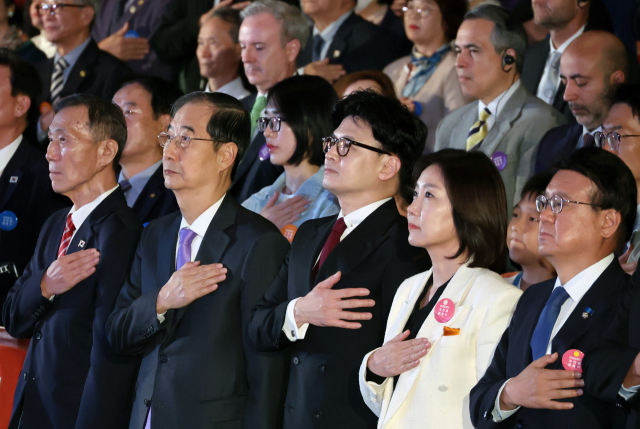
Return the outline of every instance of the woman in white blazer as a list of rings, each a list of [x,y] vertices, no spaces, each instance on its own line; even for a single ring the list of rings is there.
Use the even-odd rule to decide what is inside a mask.
[[[429,134],[425,148],[425,153],[432,153],[435,143],[435,131],[440,120],[451,111],[470,102],[462,93],[455,68],[456,55],[451,44],[455,37],[467,9],[467,0],[410,0],[404,10],[404,25],[407,38],[414,44],[411,54],[389,64],[384,71],[392,80],[399,99],[417,114],[429,128]]]
[[[473,428],[469,414],[469,392],[483,375],[491,360],[496,346],[508,325],[521,292],[493,271],[501,266],[506,254],[507,211],[505,190],[498,171],[491,161],[483,153],[448,149],[424,157],[420,176],[417,181],[413,203],[408,208],[409,244],[427,249],[434,268],[404,281],[396,292],[387,323],[383,346],[364,356],[359,375],[359,384],[364,401],[379,418],[378,427],[392,429]]]

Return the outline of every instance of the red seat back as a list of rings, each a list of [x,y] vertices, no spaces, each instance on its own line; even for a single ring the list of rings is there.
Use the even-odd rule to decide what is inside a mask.
[[[13,406],[14,393],[23,365],[26,355],[26,351],[18,348],[0,345],[0,428],[7,428],[9,423]]]

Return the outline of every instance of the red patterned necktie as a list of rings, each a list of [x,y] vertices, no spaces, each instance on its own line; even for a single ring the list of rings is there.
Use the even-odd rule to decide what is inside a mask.
[[[346,225],[342,216],[335,223],[329,236],[322,249],[318,263],[315,266],[312,271],[314,281],[323,263],[334,248],[340,243],[340,239],[346,229]]]
[[[57,259],[58,259],[65,254],[69,246],[71,239],[76,228],[72,220],[72,214],[68,214],[65,229],[61,241],[59,248]]]

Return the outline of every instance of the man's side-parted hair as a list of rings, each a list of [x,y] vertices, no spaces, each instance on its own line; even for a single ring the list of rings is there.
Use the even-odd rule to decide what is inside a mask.
[[[214,110],[207,124],[207,132],[214,141],[213,146],[216,151],[223,143],[234,142],[238,148],[236,158],[231,173],[231,179],[233,180],[238,166],[241,160],[248,148],[250,141],[251,128],[250,123],[250,114],[246,111],[241,102],[232,96],[217,92],[210,93],[204,92],[193,92],[179,98],[173,105],[171,113],[172,118],[185,105],[191,103],[200,103],[210,105]]]
[[[386,97],[372,90],[364,90],[354,92],[336,103],[332,116],[334,129],[338,128],[345,118],[352,117],[357,121],[363,121],[371,127],[374,139],[379,142],[383,149],[397,156],[401,162],[401,168],[399,173],[400,185],[399,192],[408,203],[412,201],[413,180],[412,175],[414,165],[423,152],[428,134],[427,126],[413,113],[397,99]]]
[[[300,52],[304,49],[310,34],[309,26],[300,9],[283,1],[275,0],[258,0],[250,3],[240,14],[243,20],[248,17],[268,13],[272,15],[281,25],[281,42],[283,47],[289,42],[296,39],[300,41]]]
[[[521,199],[526,198],[529,200],[534,200],[539,196],[544,194],[548,185],[553,177],[554,173],[549,171],[544,171],[533,176],[528,179],[522,189],[521,194]]]
[[[633,230],[637,209],[637,187],[632,172],[618,156],[596,147],[588,147],[577,150],[569,158],[553,166],[558,170],[567,170],[576,172],[587,178],[596,186],[588,203],[592,204],[591,209],[595,211],[613,209],[621,214],[621,222],[617,232],[618,246],[623,246],[629,239]]]
[[[172,104],[184,94],[178,85],[156,76],[146,75],[134,75],[125,76],[119,83],[118,91],[127,86],[136,84],[140,86],[150,95],[153,114],[156,121],[161,115],[170,114]]]
[[[77,107],[86,107],[88,112],[89,128],[94,144],[111,139],[117,142],[118,148],[116,155],[113,160],[113,165],[114,171],[118,171],[118,166],[121,155],[126,143],[127,135],[127,129],[124,115],[120,107],[111,101],[102,98],[98,96],[85,94],[75,94],[63,98],[53,105],[55,114],[66,108]]]
[[[414,177],[416,181],[424,170],[435,165],[440,169],[451,206],[454,224],[460,244],[457,253],[448,257],[454,259],[467,252],[470,261],[469,266],[473,268],[485,268],[500,273],[506,258],[507,247],[506,242],[508,220],[506,192],[503,181],[498,170],[491,160],[483,153],[478,151],[467,151],[456,149],[445,149],[422,157],[416,165]]]
[[[10,72],[11,95],[14,97],[18,95],[24,95],[29,97],[30,101],[30,107],[27,113],[27,123],[34,123],[38,120],[39,114],[39,102],[42,91],[42,83],[38,73],[34,66],[30,63],[21,59],[17,54],[5,48],[0,48],[0,66],[5,66],[9,68]]]

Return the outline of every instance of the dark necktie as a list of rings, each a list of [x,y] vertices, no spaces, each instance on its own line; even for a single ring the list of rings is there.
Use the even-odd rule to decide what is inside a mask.
[[[313,39],[312,62],[315,62],[320,60],[321,58],[322,48],[324,44],[324,40],[320,34],[316,34]]]
[[[559,315],[562,306],[569,296],[564,287],[560,286],[555,288],[542,311],[530,342],[532,352],[533,360],[536,360],[546,355],[546,351],[548,347],[553,329]]]
[[[583,139],[583,146],[581,147],[590,147],[595,145],[595,139],[593,135],[590,133],[588,132],[584,134]]]
[[[119,184],[123,192],[127,192],[128,190],[132,188],[132,186],[130,182],[126,179],[124,179],[120,181]]]
[[[334,248],[340,243],[340,239],[346,229],[346,225],[342,216],[335,223],[329,236],[322,249],[318,263],[313,267],[312,274],[314,281],[317,276],[318,272],[321,267],[323,263]]]

